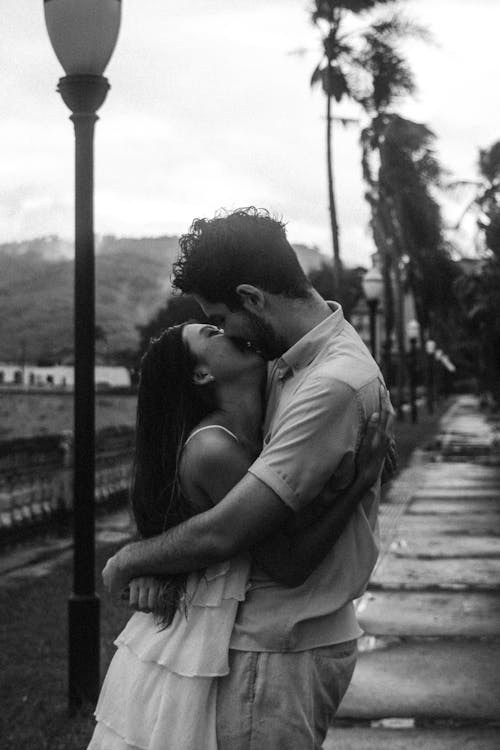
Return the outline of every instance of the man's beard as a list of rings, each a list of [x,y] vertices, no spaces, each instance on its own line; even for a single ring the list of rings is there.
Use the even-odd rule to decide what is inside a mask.
[[[248,341],[252,349],[259,353],[265,360],[271,360],[279,358],[288,348],[282,337],[278,336],[270,324],[252,312],[245,310],[245,314],[248,324]]]

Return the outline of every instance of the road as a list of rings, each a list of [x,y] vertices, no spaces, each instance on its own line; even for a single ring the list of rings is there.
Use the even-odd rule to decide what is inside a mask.
[[[441,434],[432,451],[416,453],[410,466],[392,484],[381,510],[381,555],[367,593],[358,602],[358,616],[366,634],[361,641],[359,659],[351,685],[324,744],[324,750],[492,750],[500,747],[500,464],[499,425],[482,415],[475,397],[460,396],[441,420]]]

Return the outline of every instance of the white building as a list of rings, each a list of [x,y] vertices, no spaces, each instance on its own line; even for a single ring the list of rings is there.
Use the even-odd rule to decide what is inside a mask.
[[[74,367],[70,365],[61,365],[42,367],[31,365],[6,364],[0,363],[0,385],[16,385],[31,388],[67,388],[71,390],[74,385]],[[129,388],[131,384],[130,372],[125,367],[111,366],[98,366],[94,367],[96,388],[121,387]]]

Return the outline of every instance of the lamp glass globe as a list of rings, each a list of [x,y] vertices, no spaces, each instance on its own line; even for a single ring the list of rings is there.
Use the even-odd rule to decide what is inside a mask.
[[[370,301],[380,300],[383,293],[383,279],[382,275],[378,269],[372,268],[363,276],[362,283],[363,291],[367,300]]]
[[[116,44],[121,20],[121,0],[44,0],[45,19],[49,37],[57,57],[67,75],[102,75],[110,59]]]

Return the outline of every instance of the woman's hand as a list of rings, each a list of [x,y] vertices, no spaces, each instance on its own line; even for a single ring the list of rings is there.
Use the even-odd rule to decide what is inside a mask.
[[[160,580],[150,576],[144,576],[135,578],[130,581],[128,587],[122,591],[121,598],[129,603],[129,607],[137,611],[148,613],[155,611],[160,587]]]

